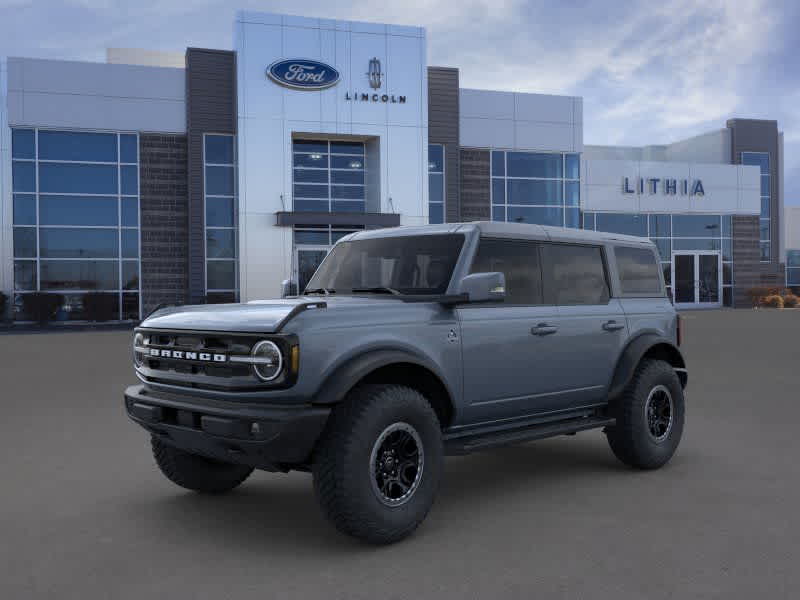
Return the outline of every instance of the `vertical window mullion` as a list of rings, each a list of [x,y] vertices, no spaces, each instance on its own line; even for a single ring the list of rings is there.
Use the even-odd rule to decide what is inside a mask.
[[[121,156],[120,149],[121,139],[119,134],[116,135],[117,143],[117,219],[118,255],[117,259],[118,281],[118,288],[117,292],[118,300],[118,318],[121,319],[123,306],[122,294],[123,282],[122,259],[123,258],[122,247],[121,211],[122,207],[121,198],[121,165],[120,167]]]

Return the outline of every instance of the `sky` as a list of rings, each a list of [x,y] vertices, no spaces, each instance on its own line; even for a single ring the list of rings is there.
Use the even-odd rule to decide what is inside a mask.
[[[78,0],[59,2],[43,0],[0,0],[0,55],[103,61],[106,47],[130,47],[182,52],[187,46],[231,49],[234,12],[240,9],[423,26],[428,30],[428,65],[459,67],[461,87],[583,96],[584,102],[584,140],[585,144],[622,145],[664,144],[724,126],[731,117],[776,119],[785,136],[785,203],[800,205],[800,36],[795,25],[800,21],[800,2],[789,0],[708,0],[608,1],[438,0],[362,1],[326,0],[235,0],[231,2],[216,0]]]

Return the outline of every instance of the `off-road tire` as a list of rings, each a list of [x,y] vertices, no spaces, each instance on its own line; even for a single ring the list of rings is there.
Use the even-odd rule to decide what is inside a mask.
[[[683,390],[679,379],[672,366],[665,361],[644,359],[638,366],[630,382],[622,394],[611,400],[609,407],[611,416],[616,418],[616,424],[606,429],[607,439],[612,450],[618,459],[629,466],[641,469],[656,469],[667,463],[676,451],[682,436],[685,416],[685,406]],[[672,418],[669,432],[665,431],[663,439],[659,441],[652,435],[646,412],[648,397],[654,390],[658,390],[660,385],[668,391],[672,401]]]
[[[156,463],[163,474],[171,481],[180,486],[197,492],[218,494],[229,491],[244,482],[253,471],[252,467],[227,463],[213,460],[197,455],[189,453],[161,442],[157,437],[151,435],[151,446]]]
[[[434,501],[441,477],[443,454],[441,428],[436,414],[425,397],[415,390],[401,385],[370,384],[358,386],[333,410],[314,452],[312,467],[315,493],[323,513],[341,532],[373,544],[386,544],[398,541],[412,533],[425,518]],[[419,461],[422,467],[415,487],[401,505],[389,506],[381,497],[381,492],[372,484],[376,475],[373,449],[383,447],[379,443],[382,434],[392,427],[411,425],[422,445]]]

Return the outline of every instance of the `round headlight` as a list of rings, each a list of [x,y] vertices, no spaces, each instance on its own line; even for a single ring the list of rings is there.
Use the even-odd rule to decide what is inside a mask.
[[[134,362],[137,367],[141,367],[143,363],[144,354],[136,349],[144,347],[145,341],[143,334],[139,333],[136,333],[133,339],[133,354]]]
[[[254,360],[253,369],[258,378],[264,381],[270,381],[275,379],[280,373],[282,369],[283,363],[281,352],[275,343],[271,341],[265,340],[257,343],[253,348],[251,353]]]

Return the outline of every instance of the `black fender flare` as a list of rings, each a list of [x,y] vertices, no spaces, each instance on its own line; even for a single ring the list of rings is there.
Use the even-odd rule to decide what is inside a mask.
[[[426,358],[405,350],[395,349],[370,349],[354,356],[335,369],[322,383],[312,399],[312,404],[331,405],[340,402],[349,391],[361,380],[370,373],[379,368],[401,363],[411,364],[424,368],[432,373],[441,383],[450,398],[452,404],[452,391],[439,369],[434,363]]]
[[[614,398],[621,394],[631,380],[637,367],[644,356],[652,350],[660,357],[670,363],[677,372],[682,385],[685,389],[687,381],[687,374],[685,361],[680,351],[674,342],[657,333],[643,333],[630,341],[621,354],[616,366],[608,394],[609,399]]]

